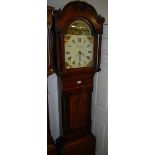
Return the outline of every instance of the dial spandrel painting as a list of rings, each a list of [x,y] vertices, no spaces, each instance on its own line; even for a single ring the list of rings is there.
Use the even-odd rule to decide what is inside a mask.
[[[67,30],[67,31],[64,37],[64,41],[65,47],[64,46],[65,52],[65,67],[66,69],[73,68],[92,67],[93,65],[93,48],[94,38],[91,33],[90,27],[83,21],[82,20],[78,20],[71,23]]]

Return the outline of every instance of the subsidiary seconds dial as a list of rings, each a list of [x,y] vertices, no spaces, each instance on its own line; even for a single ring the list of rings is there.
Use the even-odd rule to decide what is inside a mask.
[[[65,35],[65,62],[66,68],[76,68],[87,67],[91,67],[93,64],[93,36],[83,35]]]

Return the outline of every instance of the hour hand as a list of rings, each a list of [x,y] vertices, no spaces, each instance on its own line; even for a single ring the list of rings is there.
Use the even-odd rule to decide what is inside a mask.
[[[78,52],[79,56],[79,68],[81,65],[81,51]]]

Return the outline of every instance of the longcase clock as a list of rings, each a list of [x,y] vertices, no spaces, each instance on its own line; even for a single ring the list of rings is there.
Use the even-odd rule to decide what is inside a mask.
[[[60,152],[60,154],[65,155],[95,155],[95,138],[91,132],[91,102],[93,87],[93,78],[94,74],[100,70],[101,47],[102,37],[104,18],[98,15],[94,7],[85,2],[81,1],[75,1],[67,4],[63,9],[55,10],[53,15],[54,21],[53,28],[53,34],[54,38],[52,58],[53,58],[52,63],[54,71],[57,73],[59,81],[59,95],[61,101],[59,105],[60,119],[61,137],[59,141],[62,145]]]

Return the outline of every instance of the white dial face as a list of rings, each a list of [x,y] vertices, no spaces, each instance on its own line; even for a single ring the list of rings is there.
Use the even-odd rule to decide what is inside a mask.
[[[93,65],[93,36],[83,35],[66,35],[64,36],[65,44],[65,65],[67,69],[72,68],[90,67],[94,66]]]

